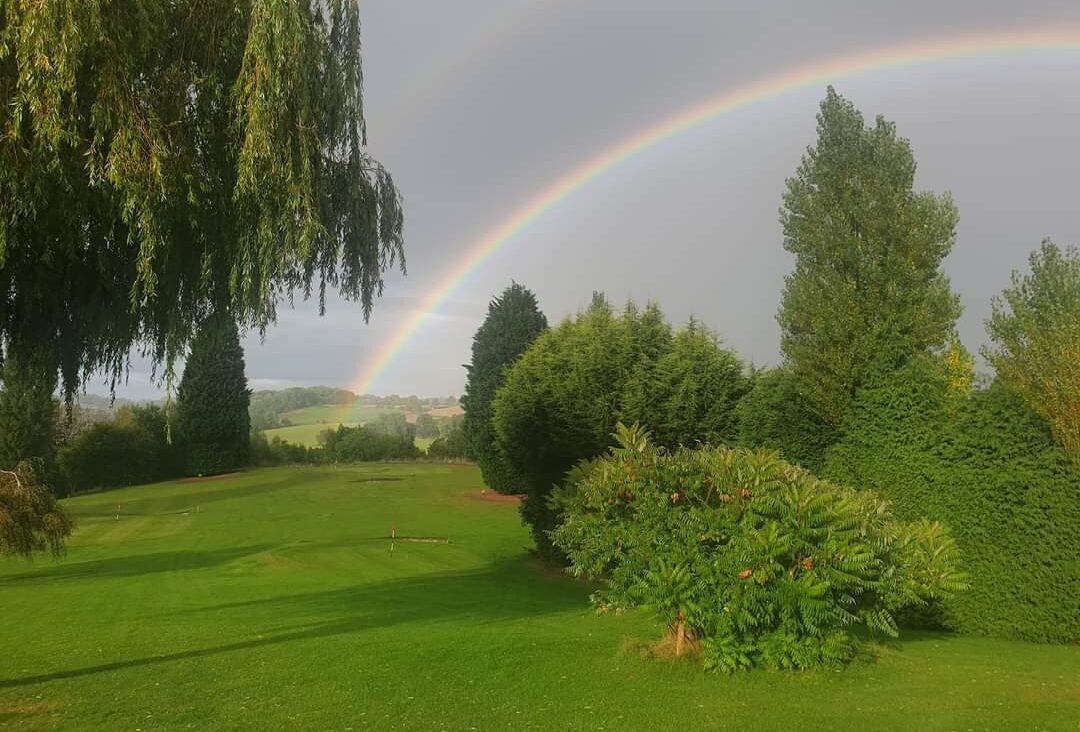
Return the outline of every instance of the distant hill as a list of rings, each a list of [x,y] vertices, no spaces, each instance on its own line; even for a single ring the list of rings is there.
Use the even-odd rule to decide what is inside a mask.
[[[359,423],[367,421],[381,413],[399,411],[416,414],[429,413],[436,417],[449,416],[435,413],[442,409],[461,410],[456,397],[426,397],[393,395],[385,396],[365,394],[358,397],[351,391],[323,386],[295,387],[279,390],[261,390],[252,393],[249,410],[253,429],[270,430],[303,424]]]

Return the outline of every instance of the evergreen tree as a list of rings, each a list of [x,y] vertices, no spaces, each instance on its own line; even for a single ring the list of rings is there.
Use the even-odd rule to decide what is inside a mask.
[[[642,311],[630,303],[619,316],[601,294],[596,294],[588,309],[542,334],[508,370],[495,399],[493,420],[500,449],[520,476],[527,496],[522,505],[523,520],[532,528],[540,553],[553,553],[549,532],[558,525],[560,517],[548,498],[577,462],[598,456],[612,445],[617,423],[634,420],[661,436],[666,446],[727,439],[734,431],[732,411],[742,387],[741,365],[735,355],[720,348],[715,336],[695,321],[674,336],[659,307],[652,303]]]
[[[490,302],[487,317],[474,336],[472,350],[472,363],[466,366],[467,380],[462,404],[465,410],[464,431],[469,452],[480,468],[485,484],[500,493],[522,492],[523,487],[497,446],[492,420],[492,404],[497,390],[502,382],[505,370],[547,327],[546,317],[539,309],[536,297],[530,290],[515,282]]]
[[[656,443],[668,447],[693,446],[698,442],[717,444],[734,444],[736,434],[735,407],[747,388],[747,381],[743,373],[743,365],[734,352],[723,348],[716,334],[692,318],[687,325],[674,336],[670,350],[658,359],[650,391],[655,405],[652,414],[638,421],[651,426]]]
[[[206,475],[227,472],[247,465],[249,461],[250,441],[249,391],[245,374],[243,353],[236,324],[228,317],[216,316],[207,321],[194,340],[178,391],[177,408],[177,428],[186,453],[186,463],[189,474]]]
[[[788,180],[781,213],[785,249],[795,255],[795,270],[787,276],[778,318],[782,328],[782,352],[810,406],[829,424],[838,425],[860,385],[877,369],[891,370],[911,356],[946,344],[961,308],[940,265],[953,246],[958,215],[950,196],[913,190],[916,165],[909,142],[896,135],[895,125],[881,117],[869,128],[856,108],[830,88],[818,114],[818,143],[807,151],[794,177]]]

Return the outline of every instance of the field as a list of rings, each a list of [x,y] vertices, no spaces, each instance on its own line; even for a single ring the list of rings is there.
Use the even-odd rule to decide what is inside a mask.
[[[374,420],[382,414],[387,414],[401,411],[389,407],[355,404],[348,407],[333,405],[320,405],[293,410],[283,413],[282,417],[294,425],[309,424],[322,424],[326,426],[336,427],[340,423],[353,425]]]
[[[213,480],[145,486],[80,497],[65,503],[79,523],[65,558],[27,563],[0,560],[0,649],[0,728],[59,732],[201,730],[650,730],[1076,730],[1080,712],[1080,649],[924,634],[877,647],[844,671],[805,673],[754,672],[728,677],[706,674],[689,662],[674,663],[646,658],[640,648],[660,632],[646,615],[597,616],[586,606],[590,588],[533,563],[514,503],[480,499],[478,471],[472,466],[385,464],[352,468],[276,468]]]
[[[287,427],[277,428],[263,431],[267,439],[278,437],[291,443],[312,446],[318,445],[318,435],[325,430],[336,428],[336,424],[332,426],[328,424],[313,423],[309,424],[294,424]],[[350,423],[345,426],[355,426],[355,423]]]

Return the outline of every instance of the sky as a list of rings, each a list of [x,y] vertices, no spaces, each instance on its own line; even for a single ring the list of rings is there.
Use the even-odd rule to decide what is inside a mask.
[[[988,31],[1080,26],[1080,3],[1054,0],[907,0],[904,4],[847,0],[721,2],[714,0],[453,0],[361,0],[366,115],[370,152],[390,170],[404,198],[407,273],[387,272],[385,292],[366,324],[357,305],[332,298],[322,318],[312,302],[284,308],[264,339],[249,333],[245,341],[248,380],[254,389],[321,384],[359,390],[359,376],[407,326],[424,300],[482,237],[532,197],[587,158],[679,110],[771,74],[796,70],[842,55],[907,42]],[[778,214],[784,186],[813,137],[824,84],[765,99],[665,140],[591,181],[532,221],[465,278],[424,319],[366,390],[381,394],[460,395],[472,340],[492,298],[514,279],[533,290],[552,323],[580,310],[599,289],[613,302],[656,300],[675,325],[693,315],[708,324],[749,363],[777,364],[780,333],[774,317],[791,259],[783,250]],[[961,213],[957,241],[944,266],[965,308],[958,326],[963,343],[973,351],[983,345],[991,300],[1046,236],[1062,244],[1080,244],[1080,48],[949,60],[855,73],[834,83],[871,120],[879,113],[892,120],[916,152],[919,189],[951,192]],[[148,398],[162,393],[147,364],[137,359],[118,396]],[[87,391],[104,393],[106,387],[91,381]]]

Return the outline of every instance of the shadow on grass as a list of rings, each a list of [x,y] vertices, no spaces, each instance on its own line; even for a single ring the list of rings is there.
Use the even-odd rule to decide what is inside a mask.
[[[49,567],[13,575],[0,579],[0,586],[31,580],[47,582],[85,578],[116,577],[135,577],[155,573],[209,568],[226,564],[246,556],[269,550],[274,546],[267,544],[202,551],[184,550],[112,557],[105,559],[72,563],[61,563]]]
[[[183,660],[200,658],[300,641],[328,638],[410,623],[452,620],[488,623],[543,616],[571,609],[585,609],[587,587],[561,578],[546,576],[527,558],[517,558],[474,571],[428,574],[403,579],[323,591],[209,606],[192,612],[211,614],[232,613],[247,617],[254,608],[281,619],[326,618],[266,630],[253,638],[215,646],[180,651],[19,678],[0,679],[0,689],[19,687]]]

